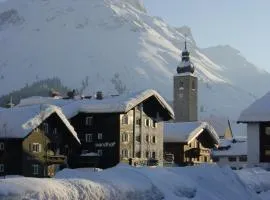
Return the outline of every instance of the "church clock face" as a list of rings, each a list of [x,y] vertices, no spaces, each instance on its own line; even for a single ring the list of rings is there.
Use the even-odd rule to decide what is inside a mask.
[[[179,93],[179,98],[183,98],[184,94],[183,93]]]

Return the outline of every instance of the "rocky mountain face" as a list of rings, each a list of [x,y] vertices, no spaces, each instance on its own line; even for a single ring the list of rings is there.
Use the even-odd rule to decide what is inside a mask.
[[[28,0],[21,1],[14,0],[0,0],[0,95],[6,94],[11,91],[20,89],[26,84],[53,77],[59,77],[65,86],[72,88],[78,88],[86,94],[93,94],[100,89],[107,94],[119,92],[125,92],[148,88],[153,88],[159,91],[167,100],[172,100],[173,87],[172,82],[184,43],[184,34],[188,32],[188,48],[191,53],[191,58],[196,67],[196,73],[199,78],[199,111],[201,117],[220,116],[236,119],[240,111],[268,90],[267,86],[270,82],[270,75],[266,72],[249,63],[238,51],[228,46],[220,46],[203,49],[199,48],[192,37],[191,30],[187,27],[174,28],[159,18],[148,15],[141,1],[137,0]],[[119,82],[122,86],[119,91]]]

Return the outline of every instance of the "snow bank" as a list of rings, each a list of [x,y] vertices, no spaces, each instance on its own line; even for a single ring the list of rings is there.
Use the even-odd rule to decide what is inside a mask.
[[[197,167],[155,168],[145,168],[147,167],[136,168],[121,164],[113,168],[101,171],[89,169],[66,169],[58,173],[54,179],[44,179],[17,177],[16,178],[0,179],[0,199],[57,199],[94,199],[145,199],[149,200],[154,199],[167,199],[171,200],[176,199],[205,199],[209,200],[228,199],[247,199],[258,200],[267,196],[270,184],[267,183],[264,176],[258,176],[258,170],[245,171],[241,171],[237,174],[229,168],[220,168],[215,165],[202,165]],[[254,182],[258,183],[261,181],[266,183],[263,187],[265,192],[258,195],[253,191],[254,187],[250,187],[250,179],[242,179],[247,173],[253,173],[250,177],[254,176]],[[263,171],[269,180],[269,172]]]
[[[238,171],[237,172],[237,173],[242,181],[244,181],[242,182],[257,193],[266,192],[270,194],[270,172],[260,168],[253,168],[247,169],[249,168]],[[268,199],[270,199],[270,195],[269,194]]]

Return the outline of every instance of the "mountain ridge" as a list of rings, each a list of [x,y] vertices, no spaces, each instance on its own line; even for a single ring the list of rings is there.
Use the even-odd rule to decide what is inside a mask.
[[[19,89],[26,84],[56,76],[60,78],[64,85],[70,88],[81,88],[83,81],[88,80],[88,85],[83,92],[90,95],[99,90],[115,94],[115,86],[112,82],[116,75],[126,88],[125,92],[150,88],[154,88],[168,100],[172,100],[172,87],[173,76],[176,72],[176,68],[180,61],[180,54],[184,44],[185,32],[190,31],[187,40],[192,62],[194,63],[199,80],[199,109],[199,113],[201,117],[209,116],[213,114],[237,118],[241,110],[252,102],[258,96],[262,95],[267,90],[263,87],[270,79],[270,75],[257,73],[256,67],[246,63],[236,55],[237,61],[241,67],[237,70],[219,54],[215,55],[214,50],[199,48],[192,36],[191,30],[187,27],[174,28],[158,17],[150,16],[140,2],[136,0],[95,0],[87,1],[83,0],[33,1],[28,0],[22,1],[8,0],[0,5],[0,95],[6,94],[13,90]],[[241,76],[241,80],[237,79],[245,63],[252,69],[250,77]],[[256,80],[259,76],[264,81],[255,85],[250,84],[251,78]],[[16,73],[20,76],[13,78]]]

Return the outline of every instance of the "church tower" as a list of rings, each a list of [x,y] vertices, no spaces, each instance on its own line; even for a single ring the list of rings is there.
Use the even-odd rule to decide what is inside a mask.
[[[174,77],[174,101],[173,103],[175,115],[175,122],[183,122],[196,121],[198,120],[197,115],[197,104],[198,84],[198,80],[196,76],[194,74],[195,69],[193,64],[190,60],[189,51],[188,53],[186,41],[185,39],[185,47],[183,51],[182,52],[182,59],[180,63],[177,68],[177,73]]]

